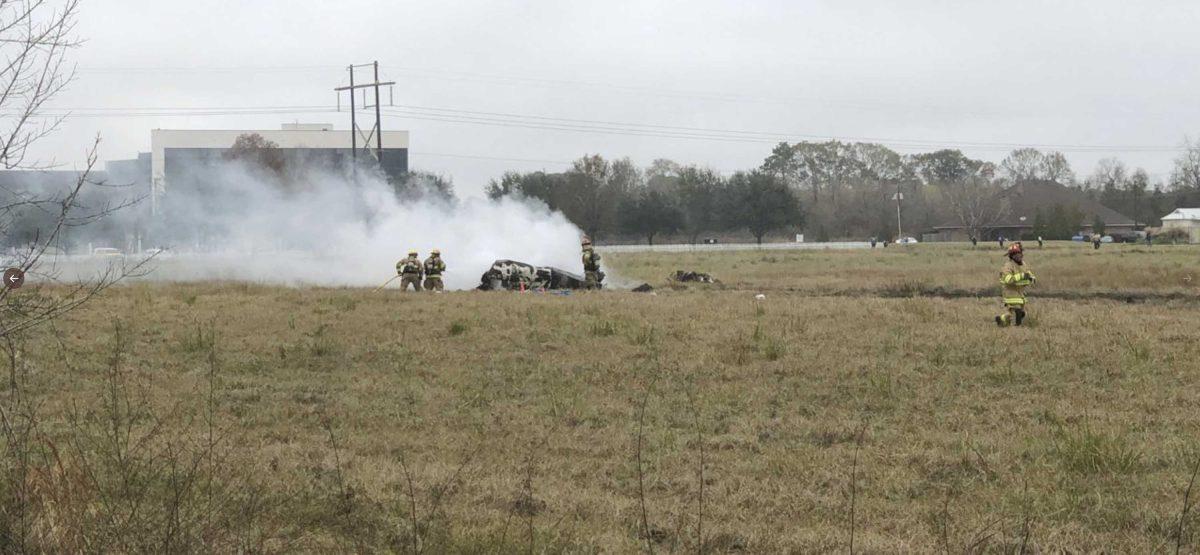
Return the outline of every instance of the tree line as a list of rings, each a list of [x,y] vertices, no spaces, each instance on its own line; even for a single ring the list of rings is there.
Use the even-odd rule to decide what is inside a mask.
[[[896,237],[898,226],[914,237],[938,225],[956,224],[979,237],[1008,213],[1004,191],[1013,184],[1032,181],[1053,182],[1067,186],[1134,220],[1137,226],[1157,226],[1161,217],[1178,207],[1200,207],[1200,142],[1186,142],[1168,178],[1155,180],[1143,168],[1130,168],[1117,158],[1102,159],[1088,176],[1078,177],[1062,153],[1028,148],[1014,150],[998,163],[974,159],[953,148],[905,155],[877,143],[827,142],[778,143],[757,167],[725,175],[710,168],[658,159],[643,169],[628,158],[607,159],[598,154],[582,156],[563,172],[508,172],[488,183],[488,197],[519,196],[538,200],[559,211],[591,237],[608,241],[638,240],[651,243],[664,238],[695,243],[713,234],[743,233],[761,243],[772,234],[804,233],[811,241]],[[201,232],[173,217],[169,230],[158,229],[140,204],[107,218],[74,222],[56,241],[68,250],[85,237],[120,246],[141,229],[160,240],[189,238]],[[223,156],[225,161],[254,167],[265,183],[286,191],[301,184],[308,165],[283,156],[278,146],[256,135],[242,136]],[[0,247],[16,248],[34,241],[52,214],[31,204],[11,203],[5,210]],[[1031,237],[1068,239],[1087,224],[1102,229],[1103,222],[1087,220],[1077,206],[1042,206],[1033,217]],[[395,195],[403,201],[430,198],[453,203],[456,199],[450,179],[426,172],[414,171],[387,179]],[[93,206],[121,206],[140,197],[128,187],[90,188],[78,201]],[[0,192],[18,197],[51,190],[49,183],[10,183]],[[164,214],[179,202],[192,212],[200,201],[177,191],[162,200]],[[902,195],[902,210],[897,216],[896,195]]]
[[[695,243],[705,233],[743,229],[760,242],[770,232],[804,223],[799,196],[780,177],[758,170],[735,173],[727,178],[708,168],[680,165],[665,159],[656,160],[644,171],[627,158],[610,161],[599,155],[589,155],[576,160],[570,170],[561,173],[531,172],[508,172],[488,185],[486,194],[493,199],[512,195],[541,200],[554,210],[560,211],[593,238],[623,235],[643,238],[652,244],[659,235],[681,233]]]
[[[489,183],[486,192],[493,200],[510,195],[536,199],[559,211],[590,236],[607,240],[638,238],[650,243],[668,234],[694,243],[708,233],[745,232],[760,242],[770,233],[784,231],[804,232],[811,240],[894,238],[898,226],[913,235],[939,225],[955,224],[978,236],[1007,215],[1006,190],[1015,183],[1052,182],[1069,187],[1134,220],[1140,226],[1157,225],[1159,218],[1179,206],[1200,206],[1200,142],[1186,144],[1168,181],[1153,181],[1143,168],[1129,169],[1117,158],[1104,159],[1090,176],[1079,179],[1062,152],[1024,148],[1013,150],[998,163],[971,158],[956,148],[904,155],[878,143],[818,142],[778,143],[758,167],[726,175],[709,168],[659,158],[643,169],[627,158],[609,160],[597,154],[582,156],[564,172],[507,172]],[[1086,224],[1103,226],[1103,222],[1086,222],[1078,206],[1044,206],[1035,217],[1036,233],[1048,238],[1068,238]],[[903,207],[897,216],[897,199]]]

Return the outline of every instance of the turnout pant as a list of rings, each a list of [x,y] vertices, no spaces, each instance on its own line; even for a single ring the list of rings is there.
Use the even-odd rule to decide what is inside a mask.
[[[1020,302],[1005,301],[1006,312],[998,316],[997,320],[1000,325],[1005,326],[1014,325],[1021,326],[1026,315],[1024,300]]]
[[[410,283],[414,291],[422,291],[420,276],[419,274],[402,274],[401,291],[407,291]]]

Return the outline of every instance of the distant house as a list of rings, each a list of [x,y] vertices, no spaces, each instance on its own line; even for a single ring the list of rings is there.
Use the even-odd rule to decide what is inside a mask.
[[[1095,201],[1079,190],[1070,188],[1053,181],[1025,181],[1014,184],[1003,191],[1000,198],[1004,208],[1001,216],[979,229],[979,240],[993,240],[1001,236],[1011,239],[1019,239],[1022,235],[1032,233],[1040,212],[1044,224],[1056,207],[1073,212],[1080,217],[1080,226],[1070,232],[1091,233],[1093,223],[1097,218],[1103,222],[1105,234],[1132,234],[1136,223],[1130,218]],[[931,233],[924,234],[927,241],[961,241],[969,239],[971,231],[959,222],[953,221],[934,227]]]
[[[1166,232],[1173,230],[1184,230],[1188,235],[1188,239],[1190,243],[1200,243],[1200,208],[1180,208],[1163,217],[1161,231]]]

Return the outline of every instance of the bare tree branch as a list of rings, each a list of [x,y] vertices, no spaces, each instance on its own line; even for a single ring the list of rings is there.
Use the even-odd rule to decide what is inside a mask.
[[[968,176],[964,178],[938,183],[938,186],[959,223],[973,236],[979,236],[980,231],[998,223],[1008,212],[1008,206],[1003,197],[1001,187],[982,176]]]
[[[122,279],[144,273],[149,258],[127,264],[112,264],[89,278],[77,278],[70,282],[60,280],[53,267],[42,263],[48,253],[59,245],[65,229],[92,223],[134,203],[136,199],[113,203],[105,200],[84,202],[82,194],[97,184],[90,177],[98,161],[98,136],[87,151],[84,167],[65,190],[18,190],[9,186],[0,187],[0,239],[9,239],[13,221],[22,214],[37,213],[45,216],[45,222],[28,230],[31,240],[24,240],[20,249],[4,258],[5,265],[19,268],[29,274],[33,282],[18,293],[8,287],[0,287],[0,340],[9,341],[17,334],[47,322],[83,304]],[[46,118],[41,115],[44,107],[73,80],[74,71],[65,69],[67,53],[81,44],[74,32],[80,0],[0,0],[0,115],[0,168],[26,170],[44,168],[37,162],[27,160],[28,148],[58,128],[63,118]]]

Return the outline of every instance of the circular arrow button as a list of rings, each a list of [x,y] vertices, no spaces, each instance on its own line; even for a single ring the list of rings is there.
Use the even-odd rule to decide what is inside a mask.
[[[7,268],[3,274],[3,278],[4,286],[11,289],[16,289],[22,287],[24,280],[24,272],[18,268]]]

